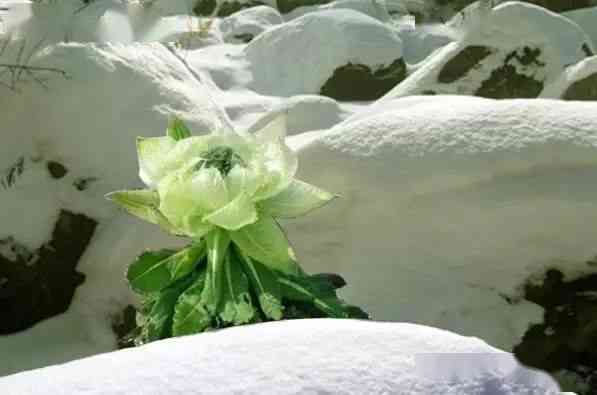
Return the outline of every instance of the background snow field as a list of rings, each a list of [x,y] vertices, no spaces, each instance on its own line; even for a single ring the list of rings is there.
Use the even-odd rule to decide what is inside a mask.
[[[1,394],[140,393],[195,393],[195,386],[221,392],[266,393],[544,394],[558,391],[550,376],[521,368],[511,355],[556,377],[563,387],[585,395],[597,390],[597,273],[594,225],[597,221],[597,3],[589,0],[565,6],[562,1],[452,1],[440,0],[232,1],[180,0],[126,1],[114,0],[0,1],[0,265],[0,306],[14,306],[15,294],[34,304],[38,281],[19,283],[20,269],[46,282],[37,252],[54,247],[52,238],[62,212],[81,214],[98,223],[71,275],[81,279],[64,311],[19,332],[3,333],[0,321],[0,376],[43,368],[0,379]],[[348,280],[341,297],[388,323],[326,320],[270,323],[165,341],[132,350],[118,351],[114,327],[126,306],[138,303],[124,280],[125,269],[142,250],[181,245],[185,242],[129,216],[103,198],[110,191],[140,187],[134,138],[162,135],[171,116],[182,118],[196,135],[222,130],[251,134],[282,112],[287,113],[287,144],[300,155],[299,178],[342,196],[305,218],[282,222],[301,264],[309,272],[335,272]],[[443,353],[457,353],[449,364]]]

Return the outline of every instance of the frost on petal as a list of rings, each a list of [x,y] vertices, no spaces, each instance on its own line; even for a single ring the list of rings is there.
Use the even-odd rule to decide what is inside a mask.
[[[277,116],[254,134],[257,143],[261,144],[265,143],[276,142],[286,137],[287,125],[287,115],[286,111],[281,113],[276,115]]]
[[[247,225],[254,223],[258,218],[255,205],[251,202],[250,197],[245,193],[241,193],[233,200],[230,203],[216,211],[204,217],[203,221],[228,230],[237,230]]]
[[[210,212],[218,209],[226,205],[230,201],[226,183],[217,168],[203,168],[193,175],[189,185],[189,193],[195,204],[202,208],[204,212]]]
[[[285,190],[271,198],[261,202],[260,207],[264,213],[268,214],[274,217],[288,218],[297,217],[305,214],[324,205],[335,197],[333,194],[302,181],[297,180],[293,180],[291,184]]]
[[[164,161],[167,155],[176,145],[176,141],[168,136],[160,137],[146,138],[138,137],[136,142],[139,165],[139,175],[142,181],[148,186],[155,186],[164,175]]]

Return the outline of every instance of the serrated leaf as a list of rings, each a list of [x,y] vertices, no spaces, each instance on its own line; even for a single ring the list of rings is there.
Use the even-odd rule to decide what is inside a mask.
[[[202,332],[210,326],[212,319],[202,299],[203,290],[204,290],[206,275],[204,271],[187,290],[181,294],[177,301],[173,318],[172,332],[173,336],[179,336],[192,334]]]
[[[298,276],[279,275],[278,280],[281,286],[283,298],[294,301],[311,303],[318,309],[330,317],[337,318],[348,318],[348,314],[344,307],[345,306],[341,300],[337,298],[332,287],[323,285],[321,281],[316,279],[314,280],[308,277]]]
[[[244,271],[256,292],[261,309],[267,318],[278,320],[282,319],[284,310],[282,303],[282,296],[280,286],[274,273],[265,266],[253,260],[239,251],[237,255],[242,264]]]
[[[223,268],[224,276],[222,295],[222,302],[219,311],[219,315],[223,322],[238,325],[244,324],[252,321],[255,316],[255,310],[252,304],[249,289],[249,283],[246,276],[242,270],[239,262],[233,258],[232,254],[228,253],[225,259]]]
[[[140,255],[129,267],[127,273],[127,278],[134,291],[141,293],[148,293],[157,292],[171,284],[178,279],[192,272],[205,254],[205,243],[194,244],[177,252],[170,250],[163,250],[155,252],[146,252]]]
[[[244,253],[274,270],[277,270],[289,274],[297,274],[301,272],[296,263],[294,252],[289,244],[285,234],[273,218],[265,216],[254,223],[243,227],[237,231],[230,232],[230,236],[233,241]]]
[[[177,141],[187,138],[191,136],[191,132],[190,130],[181,119],[174,117],[170,122],[167,129],[167,135]]]
[[[263,213],[276,217],[285,218],[292,218],[307,214],[311,211],[321,207],[336,197],[335,195],[302,181],[294,179],[287,188],[278,194],[260,203],[260,208]]]
[[[145,342],[149,342],[172,336],[172,323],[175,306],[179,297],[189,286],[195,280],[196,276],[187,276],[168,287],[159,293],[147,317],[144,325],[142,329],[142,335]]]

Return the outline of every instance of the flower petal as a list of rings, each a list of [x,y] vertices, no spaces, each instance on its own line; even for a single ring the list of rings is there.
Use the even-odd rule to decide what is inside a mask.
[[[191,192],[189,176],[179,172],[168,175],[159,183],[158,188],[160,199],[159,209],[166,218],[177,227],[183,227],[184,224],[183,219],[198,208],[196,202]]]
[[[237,230],[247,225],[254,223],[258,218],[255,206],[251,201],[249,196],[245,193],[241,193],[233,200],[228,204],[220,209],[204,217],[203,221],[228,230]]]
[[[151,223],[160,225],[169,232],[175,234],[180,234],[180,231],[171,224],[158,209],[159,203],[159,196],[157,192],[152,190],[125,190],[121,191],[117,191],[107,194],[106,198],[118,204],[129,213]]]
[[[148,138],[138,137],[136,142],[139,165],[139,175],[142,181],[148,186],[155,186],[164,175],[163,168],[164,160],[169,152],[175,147],[176,141],[168,136],[163,137],[158,137]]]
[[[205,168],[198,171],[194,174],[190,183],[189,193],[194,202],[206,212],[217,210],[229,203],[230,199],[225,181],[218,169],[211,167],[213,168]]]
[[[298,165],[298,159],[296,153],[289,148],[281,139],[278,143],[271,143],[266,146],[264,156],[265,177],[267,181],[262,186],[255,194],[255,201],[264,200],[274,196],[288,187],[297,171]]]
[[[251,257],[272,269],[295,275],[300,273],[293,250],[290,246],[286,237],[280,227],[273,218],[266,216],[261,218],[255,223],[245,226],[238,230],[230,232],[230,236],[235,244],[245,253]]]
[[[299,180],[293,180],[291,184],[285,190],[271,198],[261,202],[260,207],[264,213],[268,214],[274,217],[290,218],[300,216],[305,214],[324,205],[335,197],[335,195],[309,184]]]
[[[247,168],[240,166],[234,166],[225,178],[227,188],[230,198],[234,198],[242,192],[246,193],[248,196],[252,196],[259,187],[259,177],[253,169]]]

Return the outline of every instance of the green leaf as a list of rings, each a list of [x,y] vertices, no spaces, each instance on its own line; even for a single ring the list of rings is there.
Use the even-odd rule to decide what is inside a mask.
[[[173,284],[169,287],[160,292],[152,306],[142,329],[142,337],[145,342],[150,342],[172,336],[172,323],[175,306],[180,296],[196,278],[196,276],[188,276]]]
[[[219,229],[215,229],[206,235],[207,255],[208,259],[205,286],[203,293],[203,297],[206,307],[211,314],[216,314],[221,300],[224,273],[223,266],[230,240],[227,232]]]
[[[330,317],[337,318],[348,318],[349,315],[345,308],[346,305],[336,296],[333,288],[329,284],[324,285],[322,281],[303,276],[296,276],[280,275],[277,280],[281,286],[283,298],[299,302],[305,302],[312,303],[318,309]]]
[[[321,207],[336,197],[335,195],[302,181],[294,179],[287,189],[274,196],[260,203],[260,208],[262,212],[274,217],[291,218],[307,214],[311,211]]]
[[[151,190],[124,190],[110,193],[104,196],[110,200],[115,202],[123,208],[129,213],[151,223],[161,225],[173,233],[177,233],[173,227],[158,209],[160,200],[158,192]]]
[[[241,268],[241,264],[233,256],[230,250],[226,256],[223,267],[224,273],[224,281],[222,295],[222,303],[219,311],[219,315],[223,322],[238,325],[244,324],[250,322],[254,319],[256,312],[252,304],[249,288],[249,283],[246,276]]]
[[[191,132],[189,129],[181,119],[174,117],[170,122],[167,129],[167,135],[177,141],[187,138],[191,136]]]
[[[272,269],[280,271],[289,274],[297,274],[301,272],[296,263],[294,252],[289,244],[285,235],[280,227],[273,218],[266,216],[261,218],[256,222],[246,226],[236,231],[229,232],[233,241],[244,253]]]
[[[282,319],[284,308],[282,304],[282,297],[280,285],[274,273],[265,266],[251,259],[240,251],[238,251],[237,256],[245,272],[251,283],[253,288],[256,292],[261,309],[267,318],[278,320]]]
[[[210,327],[212,320],[202,298],[203,292],[205,285],[206,275],[204,271],[187,290],[180,295],[176,304],[173,319],[172,332],[173,336],[179,336],[199,333]]]
[[[205,243],[194,244],[175,253],[171,250],[163,250],[155,252],[146,252],[140,255],[129,267],[127,273],[127,278],[134,291],[141,293],[146,293],[157,292],[166,287],[178,279],[192,272],[205,254]]]

